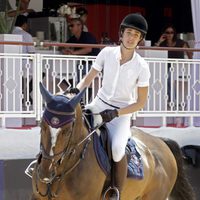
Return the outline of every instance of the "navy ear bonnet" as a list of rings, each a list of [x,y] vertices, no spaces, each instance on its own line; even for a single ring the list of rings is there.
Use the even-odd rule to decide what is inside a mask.
[[[43,116],[44,119],[48,124],[49,125],[54,128],[58,128],[64,125],[73,121],[75,116],[75,108],[80,101],[86,89],[83,90],[78,94],[71,99],[67,98],[66,96],[60,95],[55,96],[53,95],[48,91],[46,89],[43,85],[44,84],[40,83],[40,91],[42,95],[43,98],[47,104],[47,105],[44,111]]]
[[[75,115],[74,112],[73,108],[70,107],[68,103],[69,101],[69,99],[64,96],[58,95],[60,96],[54,96],[51,102],[49,103],[47,103],[47,105],[44,111],[43,116],[44,119],[48,124],[49,125],[54,128],[58,128],[64,125],[73,121]]]
[[[71,105],[69,103],[70,99],[65,96],[61,95],[56,95],[58,96],[52,96],[52,98],[50,102],[46,104],[48,105],[47,106],[48,108],[57,112],[73,112],[74,110],[73,106],[72,108]]]

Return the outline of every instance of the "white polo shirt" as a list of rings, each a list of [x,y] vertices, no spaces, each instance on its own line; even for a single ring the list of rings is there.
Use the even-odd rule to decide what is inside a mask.
[[[103,71],[103,79],[102,86],[99,90],[97,96],[99,97],[108,103],[118,107],[123,107],[135,102],[136,101],[134,92],[137,87],[144,87],[149,86],[150,73],[148,64],[139,54],[135,52],[131,60],[127,62],[120,66],[120,62],[121,56],[120,46],[115,47],[104,47],[98,55],[95,62],[92,67],[99,71]]]

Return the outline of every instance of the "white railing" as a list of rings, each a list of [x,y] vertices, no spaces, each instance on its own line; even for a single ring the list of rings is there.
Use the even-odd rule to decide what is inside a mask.
[[[145,107],[142,111],[138,112],[138,117],[158,117],[162,116],[162,124],[165,125],[167,124],[167,117],[186,117],[189,119],[188,124],[193,125],[194,118],[200,116],[200,60],[178,59],[170,59],[146,58],[146,60],[149,64],[151,72],[150,86],[149,91],[149,95],[147,103]]]
[[[0,117],[3,125],[6,118],[34,118],[38,121],[40,120],[43,108],[43,104],[39,90],[39,82],[42,81],[48,89],[54,94],[60,90],[62,80],[65,79],[69,87],[75,87],[78,81],[83,77],[85,72],[87,73],[90,67],[94,61],[95,57],[58,55],[36,54],[0,54],[0,81],[1,85],[0,90]],[[189,125],[193,126],[194,117],[200,117],[200,60],[174,59],[145,58],[149,64],[151,72],[151,76],[149,94],[147,103],[144,109],[137,113],[137,117],[146,118],[160,118],[161,122],[164,126],[168,123],[166,118],[175,117],[187,117]],[[101,84],[101,79],[102,75],[100,72],[98,76],[93,82],[91,88],[88,89],[85,98],[85,103],[87,103],[93,98],[94,98],[98,89]],[[33,87],[31,93],[30,92],[31,85]],[[32,80],[33,84],[28,84]]]

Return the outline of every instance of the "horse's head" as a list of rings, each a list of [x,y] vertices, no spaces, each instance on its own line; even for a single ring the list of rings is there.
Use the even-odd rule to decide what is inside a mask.
[[[40,89],[42,96],[46,103],[46,107],[44,111],[43,116],[41,123],[41,139],[40,143],[41,147],[41,152],[38,159],[38,164],[37,175],[41,181],[47,183],[51,183],[55,177],[59,174],[58,170],[60,165],[61,165],[64,158],[69,157],[73,153],[72,144],[74,145],[74,137],[73,133],[78,121],[80,126],[82,119],[80,106],[77,106],[79,103],[85,91],[84,90],[72,98],[68,98],[67,96],[61,95],[53,95],[48,91],[46,89],[41,83],[40,85]]]

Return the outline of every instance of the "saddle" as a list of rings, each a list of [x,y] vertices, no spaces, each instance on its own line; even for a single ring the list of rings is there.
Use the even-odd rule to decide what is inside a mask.
[[[93,135],[93,146],[97,161],[100,167],[106,176],[109,176],[111,173],[112,156],[111,149],[111,142],[108,136],[108,134],[109,130],[107,129],[106,125],[102,125]],[[137,145],[135,141],[131,138],[130,138],[127,143],[126,148],[127,164],[128,162],[127,169],[127,178],[140,179],[138,180],[143,179],[144,175],[143,164],[141,156],[138,150],[137,149]],[[89,130],[93,130],[95,129],[93,125],[93,115],[92,115],[90,110],[86,110],[85,112],[89,114],[85,116],[87,116],[86,119],[86,123],[88,127]]]

